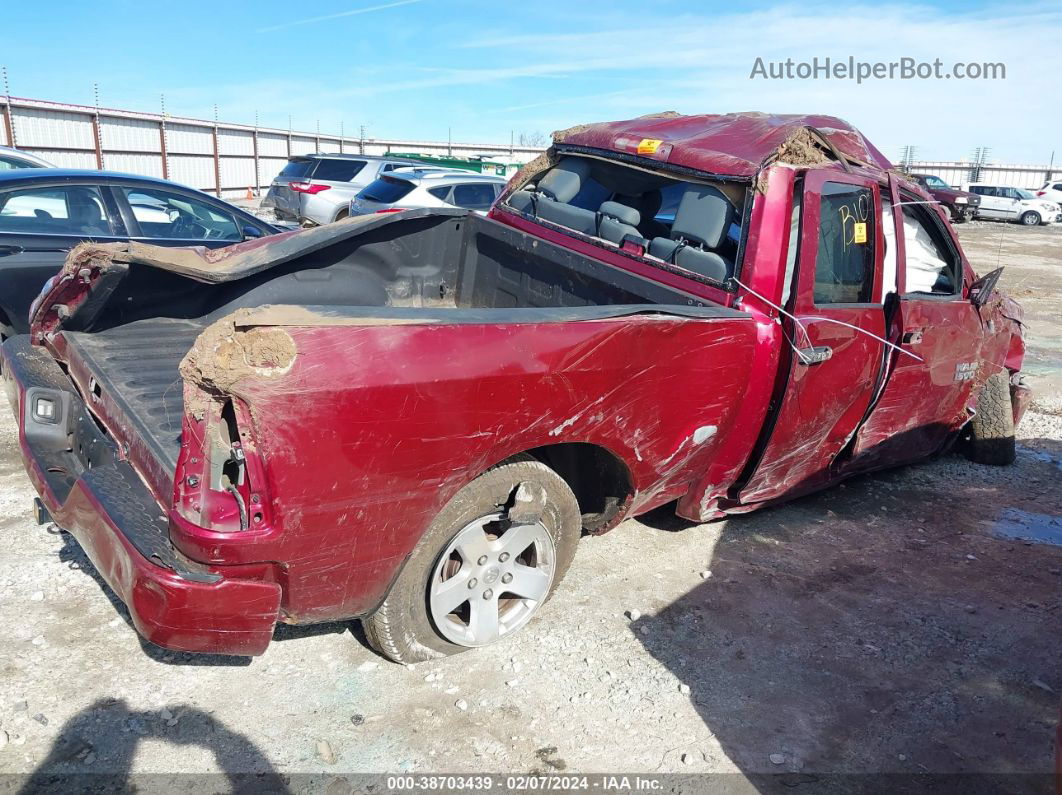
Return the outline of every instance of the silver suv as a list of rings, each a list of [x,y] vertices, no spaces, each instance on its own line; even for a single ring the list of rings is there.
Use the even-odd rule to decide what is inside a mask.
[[[488,210],[508,181],[503,177],[467,171],[417,167],[397,169],[388,174],[384,174],[368,185],[350,201],[350,216],[409,209],[452,206],[481,211]]]
[[[316,153],[290,157],[287,164],[273,181],[261,205],[263,209],[272,209],[278,219],[307,224],[327,224],[347,216],[349,200],[383,173],[417,165],[411,161],[382,156]]]

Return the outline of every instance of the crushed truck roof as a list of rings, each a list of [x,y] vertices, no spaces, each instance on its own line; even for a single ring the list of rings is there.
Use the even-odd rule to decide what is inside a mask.
[[[824,164],[837,159],[834,150],[850,162],[886,171],[893,167],[890,161],[854,127],[839,118],[820,115],[783,115],[749,112],[714,115],[685,115],[669,112],[629,120],[580,125],[554,133],[555,144],[582,146],[641,155],[669,163],[711,173],[740,177],[752,177],[771,162],[785,162],[800,166]]]

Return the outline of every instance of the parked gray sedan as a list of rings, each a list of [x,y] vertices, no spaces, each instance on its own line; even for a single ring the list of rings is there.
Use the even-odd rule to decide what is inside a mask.
[[[415,166],[413,161],[381,156],[318,153],[290,157],[288,163],[273,181],[261,205],[265,209],[272,209],[278,219],[313,225],[327,224],[347,216],[349,200],[380,175],[399,168]]]
[[[438,168],[402,168],[381,176],[363,189],[350,203],[350,216],[409,209],[453,206],[482,211],[488,210],[508,181],[503,177],[459,170],[446,170]]]

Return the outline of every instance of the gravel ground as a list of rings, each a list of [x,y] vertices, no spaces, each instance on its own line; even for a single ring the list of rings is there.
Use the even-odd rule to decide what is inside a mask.
[[[6,411],[0,421],[0,620],[8,629],[0,650],[0,773],[281,773],[492,771],[790,773],[811,780],[821,772],[947,772],[1048,773],[1062,682],[1062,547],[1002,537],[1001,530],[1049,531],[1062,513],[1062,322],[1059,312],[1061,231],[985,223],[959,229],[976,268],[985,273],[999,259],[1009,267],[1002,282],[1025,304],[1030,322],[1030,378],[1039,395],[1021,427],[1018,464],[1007,469],[978,466],[954,456],[867,477],[787,505],[713,524],[689,525],[662,510],[583,542],[566,581],[535,622],[510,643],[407,669],[383,661],[366,648],[356,624],[282,629],[266,654],[253,660],[176,655],[143,644],[76,544],[32,523],[32,492],[17,455],[15,429]]]

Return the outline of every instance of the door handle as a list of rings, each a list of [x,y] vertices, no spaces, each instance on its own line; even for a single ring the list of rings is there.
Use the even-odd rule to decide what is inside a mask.
[[[825,346],[815,346],[812,347],[797,349],[800,363],[809,366],[820,364],[830,359],[833,353],[832,348]]]
[[[23,253],[25,249],[21,246],[15,245],[0,245],[0,257],[4,256],[15,255]]]
[[[915,345],[920,343],[923,339],[923,333],[924,329],[919,329],[904,333],[902,341],[905,344]]]

